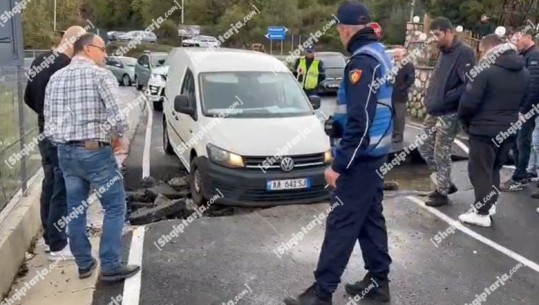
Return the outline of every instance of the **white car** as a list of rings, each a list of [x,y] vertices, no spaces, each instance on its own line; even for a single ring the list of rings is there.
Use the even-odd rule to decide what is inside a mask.
[[[166,153],[177,155],[190,175],[190,188],[193,199],[199,205],[208,201],[231,205],[264,206],[292,203],[312,203],[326,201],[329,197],[329,192],[325,187],[324,170],[332,161],[329,138],[324,132],[323,121],[327,118],[319,118],[315,112],[320,106],[320,97],[315,96],[308,98],[287,67],[273,56],[258,52],[238,49],[218,48],[210,52],[203,48],[182,48],[174,48],[170,54],[168,77],[165,88],[165,98],[163,114],[163,145]]]
[[[145,93],[148,98],[153,104],[155,111],[163,111],[164,90],[167,78],[168,70],[168,66],[161,66],[153,69],[148,82],[148,86]]]
[[[212,47],[215,48],[219,47],[221,43],[220,42],[217,38],[210,36],[198,35],[188,39],[182,40],[182,46],[185,47],[199,47],[208,48]]]

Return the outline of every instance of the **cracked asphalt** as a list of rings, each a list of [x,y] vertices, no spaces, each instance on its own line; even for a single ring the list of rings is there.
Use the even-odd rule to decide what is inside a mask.
[[[238,209],[234,215],[198,218],[178,232],[162,247],[157,247],[156,242],[165,235],[169,236],[183,220],[169,220],[146,225],[125,236],[123,252],[126,262],[139,248],[142,264],[140,278],[130,282],[108,285],[98,284],[94,293],[94,305],[116,304],[110,301],[123,293],[139,297],[123,301],[123,305],[183,304],[192,305],[245,304],[254,305],[281,304],[285,296],[298,294],[311,284],[324,234],[325,223],[314,224],[297,244],[279,256],[276,248],[294,237],[313,221],[313,217],[327,210],[329,203],[283,206],[264,209]],[[414,191],[414,184],[402,181],[403,190],[385,193],[384,212],[388,226],[390,254],[393,260],[390,274],[392,298],[391,305],[514,304],[539,304],[539,216],[535,211],[539,202],[528,198],[535,185],[519,193],[503,193],[491,229],[466,226],[462,230],[453,222],[459,214],[469,209],[474,196],[466,171],[467,161],[454,162],[453,178],[460,190],[451,196],[452,204],[434,211],[421,204],[421,192]],[[165,155],[161,143],[161,113],[154,111],[151,142],[150,171],[153,177],[165,181],[185,173],[177,157]],[[139,188],[142,175],[142,154],[146,128],[143,120],[132,143],[125,178],[127,188],[133,190]],[[359,247],[356,247],[342,279],[343,283],[359,280],[365,273]],[[350,304],[341,284],[333,299],[334,305]],[[428,177],[416,177],[423,188],[427,189]],[[325,98],[322,109],[330,109],[332,100]],[[509,175],[511,170],[503,169],[503,176]],[[378,304],[362,300],[359,304]]]

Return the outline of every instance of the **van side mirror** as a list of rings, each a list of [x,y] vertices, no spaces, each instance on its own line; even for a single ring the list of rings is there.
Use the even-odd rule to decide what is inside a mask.
[[[316,110],[320,108],[321,106],[321,97],[317,95],[310,95],[309,98],[309,100],[311,104],[312,105],[314,110]]]
[[[177,95],[174,100],[174,110],[180,113],[186,114],[191,116],[195,116],[195,111],[193,107],[192,108],[189,102],[189,98],[185,95]]]

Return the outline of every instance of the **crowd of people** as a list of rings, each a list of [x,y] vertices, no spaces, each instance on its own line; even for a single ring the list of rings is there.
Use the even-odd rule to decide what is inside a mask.
[[[97,266],[86,231],[86,205],[82,205],[93,188],[100,191],[100,201],[105,211],[99,254],[101,266],[100,276],[103,281],[123,280],[139,272],[141,266],[123,265],[120,258],[121,239],[126,207],[123,181],[114,178],[119,171],[113,152],[114,148],[121,145],[127,125],[121,112],[117,80],[103,65],[107,55],[104,40],[78,27],[71,27],[65,33],[60,47],[37,57],[31,66],[38,66],[53,54],[57,59],[26,85],[25,101],[38,115],[40,131],[47,136],[39,145],[45,174],[41,199],[41,218],[50,260],[75,259],[80,278],[90,277]],[[509,34],[507,40],[494,34],[485,34],[479,46],[480,58],[478,63],[472,48],[460,41],[450,20],[441,16],[432,21],[430,28],[441,51],[425,95],[426,117],[423,128],[430,137],[419,150],[430,170],[436,174],[436,188],[428,195],[427,206],[439,207],[449,203],[448,195],[459,191],[451,179],[451,160],[452,144],[461,127],[469,136],[469,174],[475,193],[474,209],[459,216],[461,222],[489,227],[499,199],[497,191],[491,196],[493,190],[517,191],[537,177],[539,156],[539,113],[533,113],[539,102],[539,52],[533,40],[534,34],[522,27]],[[345,286],[347,293],[386,302],[390,301],[389,282],[391,258],[388,251],[388,238],[382,204],[384,180],[376,171],[387,161],[394,141],[402,141],[408,92],[416,77],[412,63],[402,64],[394,79],[373,89],[372,80],[382,79],[392,72],[392,63],[380,41],[380,29],[373,27],[368,7],[356,1],[348,1],[339,6],[337,31],[344,46],[351,55],[345,69],[337,100],[343,116],[334,123],[341,129],[340,140],[334,151],[334,161],[324,174],[332,191],[331,204],[341,203],[328,217],[325,235],[313,284],[299,297],[284,300],[287,305],[329,305],[355,245],[359,241],[368,273],[362,280]],[[307,56],[297,61],[294,74],[308,93],[325,77],[322,62],[314,58],[312,48],[307,48]],[[500,183],[500,172],[512,149],[516,168],[512,179],[505,183]],[[69,222],[66,230],[55,225],[69,211],[78,210],[83,206],[83,213]],[[523,123],[516,136],[496,142],[497,135],[507,131],[519,120]],[[401,62],[406,55],[405,48],[397,48],[394,57],[395,64]],[[478,64],[484,69],[472,78],[469,73]],[[109,126],[108,117],[117,117],[117,124]],[[364,294],[374,280],[378,285]],[[74,36],[78,39],[72,45],[68,43]],[[485,68],[483,63],[488,60],[490,64]],[[531,197],[539,198],[538,192]]]

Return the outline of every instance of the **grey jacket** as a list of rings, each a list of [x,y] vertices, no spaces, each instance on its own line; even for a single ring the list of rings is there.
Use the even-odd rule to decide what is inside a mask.
[[[456,38],[451,47],[442,49],[431,77],[429,86],[426,91],[425,98],[425,106],[428,114],[433,115],[455,114],[458,110],[459,102],[460,97],[464,91],[467,81],[467,76],[469,71],[475,64],[475,59],[474,50]]]

